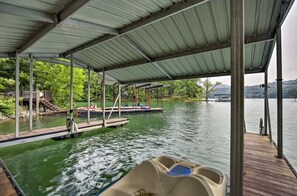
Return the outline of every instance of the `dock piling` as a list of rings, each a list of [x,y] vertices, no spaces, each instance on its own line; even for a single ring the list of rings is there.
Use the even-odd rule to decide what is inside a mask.
[[[18,53],[16,53],[16,64],[15,81],[15,137],[19,137],[19,76],[20,70],[19,72],[20,64],[19,66],[20,57]]]
[[[73,56],[71,53],[70,58],[70,132],[72,133],[74,132],[73,119],[74,114],[73,111],[74,113],[73,108]]]
[[[87,122],[90,123],[90,67],[88,64],[88,102],[87,107],[88,109]]]
[[[278,158],[282,158],[283,156],[283,107],[282,84],[282,51],[281,32],[281,27],[278,27],[276,33],[276,37],[277,61],[277,80],[276,78],[277,84],[277,156]]]
[[[103,126],[106,127],[106,117],[105,106],[106,108],[105,101],[105,92],[106,94],[105,90],[106,92],[105,81],[105,72],[103,68],[103,75],[102,84],[103,90],[102,88],[103,94],[103,109],[102,107],[103,111]]]
[[[245,71],[244,58],[244,0],[231,0],[231,55],[231,119],[231,142],[230,171],[230,190],[231,196],[239,196],[243,195],[243,177],[244,141],[244,134],[243,130],[244,126],[244,75]]]
[[[32,53],[29,54],[30,68],[30,73],[29,90],[29,131],[32,131],[33,129],[33,62],[34,64],[33,59]]]
[[[118,110],[119,118],[121,118],[121,108],[122,102],[121,95],[122,97],[121,92],[121,86],[119,82],[118,84],[118,89],[119,93],[118,91],[119,95],[118,106]]]

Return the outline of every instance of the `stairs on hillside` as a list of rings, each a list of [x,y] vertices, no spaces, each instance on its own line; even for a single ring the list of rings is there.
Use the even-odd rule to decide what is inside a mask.
[[[41,105],[42,104],[47,108],[52,111],[61,111],[61,108],[44,99],[43,99],[41,100],[40,101]]]

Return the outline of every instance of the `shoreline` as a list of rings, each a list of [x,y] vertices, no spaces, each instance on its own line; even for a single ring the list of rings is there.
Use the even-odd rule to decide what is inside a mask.
[[[0,114],[0,123],[5,122],[10,120],[14,120],[15,119],[15,115],[8,116],[6,115]],[[28,119],[29,117],[29,111],[27,110],[20,110],[19,113],[19,117],[23,119]],[[37,116],[36,115],[36,114],[37,113],[33,112],[33,117]]]

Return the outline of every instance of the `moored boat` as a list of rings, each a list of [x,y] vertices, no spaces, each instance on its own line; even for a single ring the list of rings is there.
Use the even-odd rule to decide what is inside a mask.
[[[166,156],[162,156],[151,160],[144,161],[133,169],[125,176],[101,194],[103,196],[142,196],[144,195],[165,196],[222,196],[226,195],[227,179],[226,175],[216,169],[204,166],[200,164],[177,159]]]

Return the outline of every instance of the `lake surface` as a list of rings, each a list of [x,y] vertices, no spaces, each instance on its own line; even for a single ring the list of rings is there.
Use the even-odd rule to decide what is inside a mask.
[[[130,123],[120,128],[105,128],[86,133],[82,137],[61,141],[47,140],[0,149],[0,156],[6,163],[24,192],[29,195],[97,195],[102,189],[118,179],[143,160],[165,154],[217,168],[229,175],[230,143],[230,103],[210,103],[199,102],[195,103],[164,103],[164,113],[156,113],[124,116],[130,118]],[[292,100],[284,100],[284,153],[297,169],[297,157],[296,153],[297,147],[297,123],[295,116],[297,109],[297,103]],[[248,132],[259,133],[259,120],[263,115],[263,100],[255,100],[247,99],[245,103],[246,125]],[[35,120],[34,129],[56,126],[65,124],[65,116],[59,117],[43,117]],[[276,142],[276,100],[270,100],[270,105],[273,135]],[[14,131],[14,121],[8,121],[0,124],[0,134]],[[21,130],[27,130],[29,125],[25,119],[21,124]],[[79,118],[77,122],[85,121],[87,119]]]

